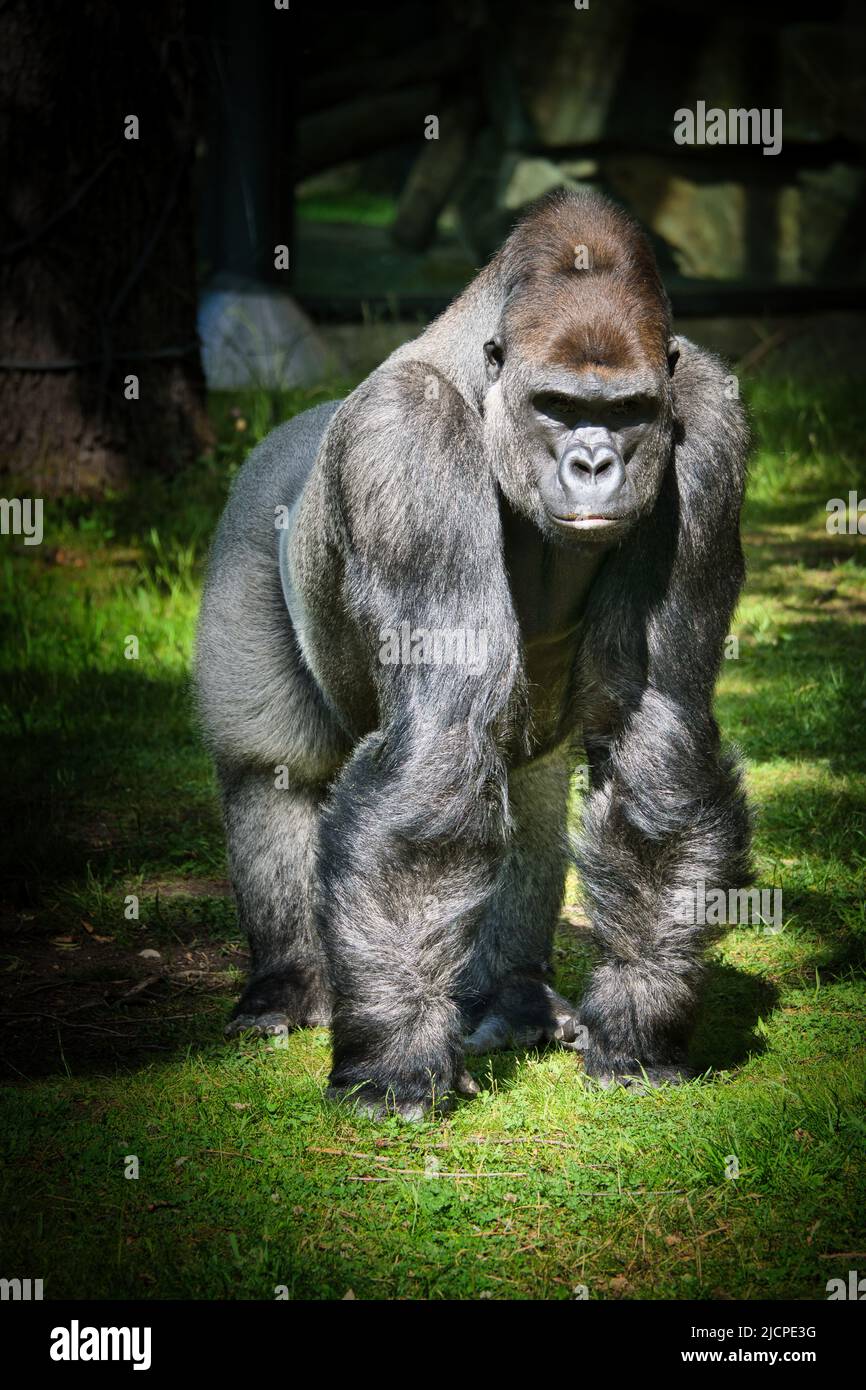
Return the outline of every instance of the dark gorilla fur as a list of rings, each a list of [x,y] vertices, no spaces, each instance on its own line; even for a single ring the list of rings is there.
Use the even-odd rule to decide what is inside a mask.
[[[676,912],[677,889],[736,886],[748,879],[748,818],[736,762],[722,750],[711,704],[723,646],[744,573],[738,530],[748,436],[718,359],[671,334],[669,306],[646,238],[620,210],[591,193],[559,193],[537,204],[466,291],[417,339],[398,350],[344,401],[319,407],[278,428],[254,450],[236,482],[214,542],[198,634],[197,677],[201,716],[221,782],[232,879],[252,954],[251,975],[228,1032],[332,1023],[334,1091],[353,1090],[372,1113],[421,1114],[434,1097],[477,1089],[464,1070],[464,1053],[555,1038],[584,1047],[586,1071],[599,1079],[678,1079],[696,1006],[705,931]],[[569,780],[582,742],[591,781],[577,854],[599,957],[578,1013],[550,987],[552,943],[569,857],[566,823]],[[486,664],[383,664],[383,629],[484,631]],[[588,512],[595,469],[611,496],[611,519]],[[574,269],[578,247],[588,248],[589,269]],[[628,395],[622,429],[615,400]]]

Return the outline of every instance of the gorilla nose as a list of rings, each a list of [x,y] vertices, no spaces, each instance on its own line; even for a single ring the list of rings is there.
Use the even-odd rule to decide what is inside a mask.
[[[594,448],[579,446],[567,451],[561,459],[558,471],[560,484],[569,496],[585,491],[598,501],[608,498],[617,492],[624,480],[625,474],[624,466],[618,453],[608,445],[601,445]]]

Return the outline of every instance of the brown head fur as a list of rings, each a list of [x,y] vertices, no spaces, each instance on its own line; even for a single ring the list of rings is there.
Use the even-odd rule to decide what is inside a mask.
[[[640,228],[623,211],[593,191],[557,191],[538,202],[519,223],[494,262],[501,273],[506,300],[504,327],[506,339],[515,338],[527,359],[577,370],[590,367],[599,374],[647,365],[660,369],[665,362],[670,328],[670,308],[649,243]]]

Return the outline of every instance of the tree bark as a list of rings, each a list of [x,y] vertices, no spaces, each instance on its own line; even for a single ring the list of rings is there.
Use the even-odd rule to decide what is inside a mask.
[[[185,29],[185,0],[152,0],[146,5],[117,5],[105,0],[33,8],[24,0],[4,5],[0,76],[4,112],[0,126],[0,156],[8,172],[0,232],[0,472],[46,494],[123,485],[144,468],[171,473],[210,443],[197,335],[192,167],[195,154],[197,66]],[[129,116],[139,118],[138,140],[124,138]],[[133,398],[132,375],[138,378],[138,399]]]

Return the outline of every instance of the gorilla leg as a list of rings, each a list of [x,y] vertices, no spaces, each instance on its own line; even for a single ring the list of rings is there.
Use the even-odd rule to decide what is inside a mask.
[[[252,956],[250,977],[226,1031],[229,1036],[249,1030],[265,1035],[303,1026],[327,1026],[330,1022],[330,998],[324,959],[314,924],[317,843],[322,790],[314,787],[276,788],[272,768],[222,774],[222,783],[230,868],[238,902],[239,920],[248,937]]]
[[[578,1017],[576,1009],[551,988],[553,936],[563,897],[568,858],[567,815],[571,760],[566,749],[512,771],[508,784],[514,830],[493,899],[485,912],[461,988],[464,1022],[467,1028],[466,1051],[475,1054],[510,1047],[526,1047],[552,1038],[571,1045],[577,1037]]]

